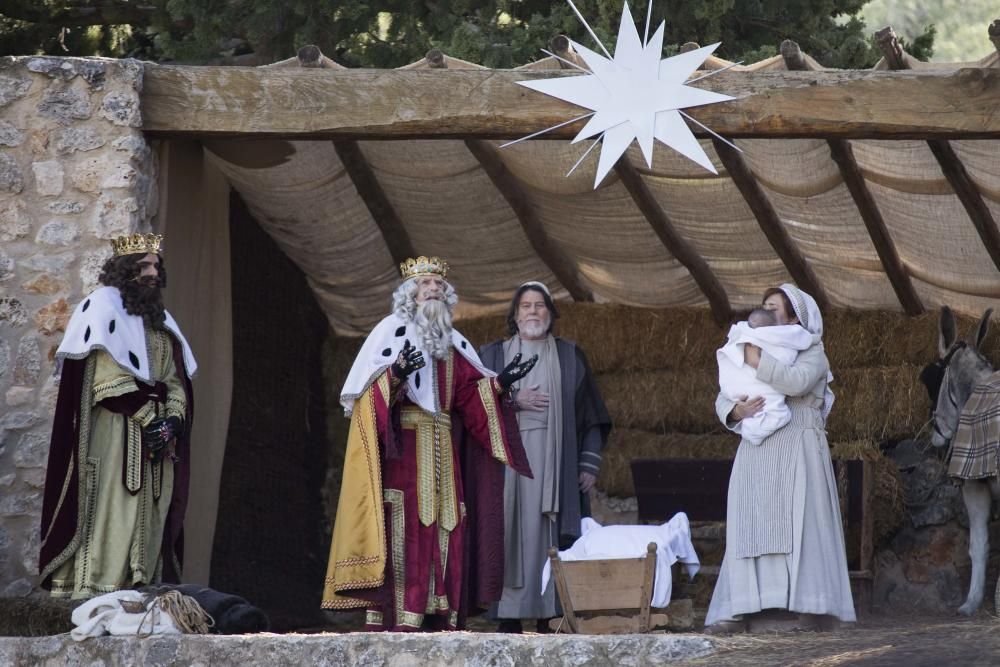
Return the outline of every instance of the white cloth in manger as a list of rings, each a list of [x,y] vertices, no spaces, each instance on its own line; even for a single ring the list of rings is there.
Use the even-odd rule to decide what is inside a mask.
[[[663,608],[669,606],[672,590],[671,566],[678,561],[685,565],[689,577],[693,578],[701,565],[691,540],[689,521],[685,513],[681,512],[662,525],[622,525],[602,526],[587,516],[581,520],[581,535],[568,550],[558,552],[560,560],[568,561],[635,558],[647,555],[647,547],[650,542],[657,544],[657,556],[652,607]],[[550,561],[546,560],[542,574],[542,593],[548,588],[551,571]]]

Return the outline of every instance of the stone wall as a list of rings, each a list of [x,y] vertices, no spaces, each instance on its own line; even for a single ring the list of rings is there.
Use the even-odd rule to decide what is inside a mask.
[[[36,590],[40,515],[51,421],[57,392],[53,359],[70,313],[83,295],[95,288],[100,267],[110,254],[109,238],[136,231],[149,231],[156,204],[155,156],[141,132],[140,102],[143,68],[139,61],[37,57],[0,57],[0,596],[23,596]]]

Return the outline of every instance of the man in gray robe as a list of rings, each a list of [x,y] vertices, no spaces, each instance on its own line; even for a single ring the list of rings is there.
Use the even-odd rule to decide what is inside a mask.
[[[547,288],[542,283],[531,282],[521,285],[514,294],[507,319],[511,338],[486,345],[479,354],[485,366],[501,370],[516,355],[538,355],[538,363],[515,387],[511,399],[516,404],[518,425],[534,478],[528,479],[515,474],[506,474],[504,494],[505,538],[504,587],[501,601],[490,609],[493,615],[501,620],[500,632],[521,632],[521,619],[538,619],[538,631],[547,630],[546,619],[558,615],[553,584],[541,594],[541,574],[549,546],[566,548],[580,536],[581,517],[590,515],[589,493],[595,484],[611,422],[584,353],[572,342],[553,336],[551,331],[558,312]]]

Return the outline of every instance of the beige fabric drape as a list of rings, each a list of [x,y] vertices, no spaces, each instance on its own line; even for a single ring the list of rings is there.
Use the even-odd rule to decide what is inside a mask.
[[[189,341],[200,367],[194,383],[195,415],[191,446],[191,478],[189,500],[185,523],[185,558],[183,576],[185,583],[208,584],[218,502],[218,496],[229,418],[232,389],[232,326],[229,236],[229,185],[224,175],[204,158],[204,148],[196,142],[170,140],[159,146],[159,211],[154,226],[164,236],[164,259],[168,274],[168,286],[164,293],[166,304]]]

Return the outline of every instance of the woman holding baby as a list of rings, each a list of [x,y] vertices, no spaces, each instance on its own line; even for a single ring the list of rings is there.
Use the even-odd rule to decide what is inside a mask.
[[[832,378],[822,342],[822,318],[814,299],[789,283],[766,291],[762,307],[773,312],[779,325],[799,325],[813,336],[812,344],[797,353],[791,363],[785,363],[750,343],[744,345],[744,363],[755,371],[756,378],[784,396],[791,420],[756,444],[744,437],[736,454],[728,492],[725,556],[705,621],[717,631],[739,631],[761,616],[757,613],[770,608],[798,613],[799,627],[818,629],[834,618],[844,621],[856,621],[849,581],[837,488],[824,426],[833,398],[827,386]],[[742,420],[758,415],[766,405],[760,396],[728,397],[721,392],[716,402],[716,412],[726,427],[739,434]]]

